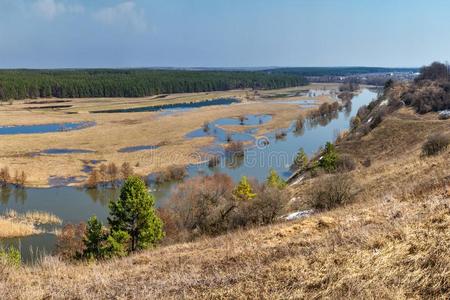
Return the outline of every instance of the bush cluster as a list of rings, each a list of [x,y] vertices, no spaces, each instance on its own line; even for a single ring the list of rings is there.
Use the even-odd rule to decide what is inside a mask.
[[[112,162],[108,164],[102,163],[99,167],[92,170],[89,176],[86,184],[88,188],[95,188],[99,185],[109,185],[116,186],[120,180],[124,180],[133,175],[134,173],[133,167],[127,162],[123,163],[119,169],[116,164]]]
[[[354,183],[350,176],[346,175],[339,174],[330,176],[320,179],[310,193],[309,198],[311,205],[315,208],[319,210],[328,210],[338,206],[349,202],[353,199],[354,195],[353,191]]]
[[[8,167],[6,166],[0,169],[0,186],[7,186],[5,185],[11,184],[15,186],[16,187],[24,187],[26,183],[27,179],[27,176],[25,172],[16,170],[14,176],[11,175]]]
[[[448,147],[450,143],[450,136],[440,133],[436,134],[435,134],[428,137],[427,141],[423,144],[422,149],[422,154],[426,156],[436,155],[446,150]]]
[[[236,186],[228,175],[222,174],[216,174],[209,176],[192,178],[179,185],[169,201],[167,208],[164,210],[163,219],[166,224],[170,224],[169,236],[176,240],[188,240],[204,234],[215,235],[237,228],[252,225],[260,225],[274,222],[281,212],[288,200],[288,193],[284,188],[286,183],[277,175],[275,171],[271,171],[266,182],[262,184],[255,182],[249,182],[244,176]]]

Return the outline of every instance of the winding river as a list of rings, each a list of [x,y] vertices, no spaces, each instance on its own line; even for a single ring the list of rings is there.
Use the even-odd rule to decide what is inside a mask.
[[[311,155],[328,141],[333,141],[338,132],[348,129],[350,120],[355,115],[361,106],[367,104],[376,97],[376,93],[368,89],[364,89],[353,98],[351,107],[347,107],[332,117],[314,122],[308,122],[301,131],[295,131],[294,120],[290,127],[283,129],[284,136],[280,138],[275,132],[259,136],[257,132],[257,125],[270,121],[270,116],[265,115],[255,116],[247,116],[247,125],[256,125],[256,127],[234,137],[248,142],[253,135],[252,145],[246,149],[244,159],[229,158],[220,146],[224,143],[225,129],[227,125],[236,125],[237,120],[224,119],[216,121],[212,126],[217,127],[217,137],[214,145],[204,151],[213,152],[222,159],[217,166],[210,168],[207,162],[187,167],[189,177],[220,172],[228,174],[236,181],[244,175],[255,178],[260,181],[265,179],[270,169],[275,169],[284,179],[291,175],[289,168],[300,147],[304,148],[307,154]],[[0,189],[0,213],[8,209],[13,209],[20,213],[32,210],[46,211],[56,215],[63,220],[65,224],[86,221],[90,216],[95,215],[105,222],[108,214],[108,204],[111,199],[116,199],[119,190],[109,188],[94,190],[70,187],[34,188],[16,189],[10,186]],[[41,255],[53,253],[55,246],[56,236],[51,233],[45,233],[22,238],[0,240],[0,244],[7,245],[15,245],[20,248],[24,261],[33,262]],[[159,206],[164,206],[172,190],[176,187],[177,183],[168,183],[163,185],[151,187]],[[189,134],[186,138],[193,138],[204,135],[200,130]],[[48,226],[42,229],[48,232],[52,232],[55,228]],[[271,105],[268,100],[267,105]]]

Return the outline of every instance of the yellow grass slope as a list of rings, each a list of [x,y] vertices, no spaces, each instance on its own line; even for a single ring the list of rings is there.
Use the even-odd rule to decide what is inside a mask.
[[[79,298],[85,299],[118,298],[240,298],[311,299],[327,298],[336,299],[371,299],[450,298],[450,150],[432,158],[420,158],[420,146],[428,136],[436,131],[450,131],[450,121],[437,122],[433,115],[417,116],[406,110],[401,110],[388,118],[377,128],[359,141],[343,142],[338,148],[340,152],[352,151],[363,158],[369,154],[373,161],[370,167],[359,166],[351,174],[361,188],[354,203],[296,221],[231,233],[215,238],[206,238],[193,243],[172,245],[134,255],[124,259],[102,263],[71,265],[50,257],[39,266],[9,269],[0,278],[0,290],[4,299]],[[309,184],[295,187],[300,198]],[[427,126],[414,130],[415,122],[425,122]],[[409,133],[416,137],[404,148]]]

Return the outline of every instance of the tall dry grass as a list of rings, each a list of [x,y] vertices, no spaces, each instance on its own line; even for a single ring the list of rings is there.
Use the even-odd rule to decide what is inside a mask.
[[[0,238],[7,238],[22,237],[37,234],[41,232],[39,230],[35,228],[33,224],[29,223],[20,222],[15,220],[7,219],[0,217]]]
[[[18,213],[17,211],[10,209],[9,209],[5,211],[4,216],[7,218],[16,220],[21,221],[29,222],[35,224],[58,224],[58,225],[62,224],[62,220],[60,218],[53,214],[48,212],[40,211],[28,211],[24,213]]]

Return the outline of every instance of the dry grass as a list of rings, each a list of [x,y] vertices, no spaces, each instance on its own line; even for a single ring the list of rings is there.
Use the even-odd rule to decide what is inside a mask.
[[[24,213],[20,214],[14,210],[10,209],[6,211],[5,211],[4,215],[6,218],[13,219],[19,221],[27,222],[35,224],[62,224],[62,220],[60,218],[53,214],[48,212],[40,211],[28,211]]]
[[[358,145],[375,158],[371,167],[360,166],[349,174],[363,187],[356,193],[353,202],[330,211],[316,214],[301,220],[230,233],[216,238],[205,238],[192,243],[178,244],[140,253],[124,259],[97,263],[73,265],[48,256],[41,265],[8,270],[8,275],[0,277],[0,288],[4,299],[78,298],[83,299],[114,298],[124,299],[163,298],[203,298],[318,299],[412,299],[446,299],[450,297],[450,231],[450,151],[425,159],[420,158],[420,146],[430,132],[442,125],[425,116],[429,129],[418,127],[415,141],[407,151],[401,151],[389,138],[384,146],[379,146],[391,126],[395,135],[401,133],[395,129],[399,115],[385,121]],[[407,135],[400,134],[397,143],[403,147]],[[300,196],[309,183],[295,188]],[[384,157],[371,150],[385,152]],[[411,123],[412,115],[403,119]]]
[[[186,140],[185,135],[189,132],[202,127],[205,121],[210,121],[225,117],[236,117],[246,114],[272,114],[272,121],[262,125],[259,133],[263,134],[278,128],[285,128],[302,112],[297,105],[287,104],[268,104],[258,98],[254,100],[228,106],[218,106],[205,107],[182,113],[161,117],[158,112],[103,114],[90,114],[86,112],[95,108],[132,107],[153,104],[161,104],[161,101],[190,101],[196,99],[230,96],[241,97],[245,91],[230,91],[221,93],[174,95],[161,99],[72,99],[73,109],[78,114],[66,114],[66,111],[36,110],[25,110],[26,104],[21,103],[0,107],[0,126],[90,121],[95,121],[97,126],[75,131],[40,134],[3,136],[0,145],[0,167],[9,166],[11,172],[23,169],[27,165],[27,186],[49,186],[48,180],[49,176],[64,177],[74,176],[82,182],[86,180],[86,174],[82,171],[85,161],[94,160],[105,160],[120,165],[124,162],[129,162],[132,166],[140,165],[134,169],[139,176],[163,170],[172,165],[185,165],[199,162],[198,150],[212,143],[214,139],[209,137]],[[30,153],[39,152],[48,148],[56,148],[83,149],[95,151],[96,153],[30,156]],[[133,146],[164,144],[159,149],[126,153],[117,152],[121,148]],[[246,126],[241,126],[238,130],[244,130]]]
[[[450,262],[450,236],[447,229],[450,225],[449,195],[444,193],[441,185],[424,198],[411,195],[405,198],[390,197],[356,204],[313,216],[304,220],[245,231],[234,232],[217,238],[207,239],[192,243],[174,245],[142,253],[120,260],[102,263],[71,265],[49,257],[39,266],[10,270],[7,276],[0,279],[0,285],[4,299],[76,298],[83,299],[116,298],[126,299],[161,298],[273,298],[283,299],[354,298],[385,298],[392,299],[449,297],[450,293],[448,266]]]
[[[22,222],[12,219],[7,219],[0,216],[0,238],[7,238],[22,237],[37,234],[41,232],[36,229],[32,223]]]

